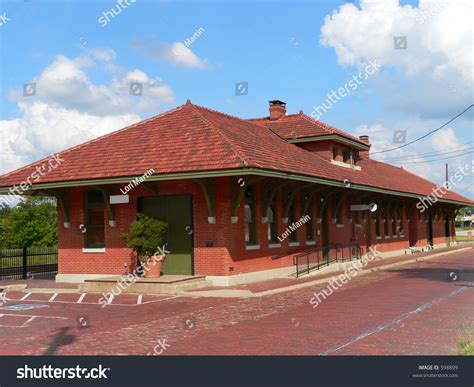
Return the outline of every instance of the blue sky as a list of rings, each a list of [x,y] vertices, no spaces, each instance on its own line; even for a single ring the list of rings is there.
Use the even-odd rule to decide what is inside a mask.
[[[182,104],[189,98],[195,103],[241,117],[266,116],[268,99],[282,99],[291,114],[303,109],[308,115],[325,100],[331,91],[341,87],[372,60],[379,61],[380,69],[359,85],[353,94],[340,99],[319,119],[356,135],[369,133],[375,151],[393,147],[393,130],[405,130],[409,141],[441,125],[472,103],[472,49],[471,2],[430,2],[383,0],[360,1],[224,2],[128,0],[129,4],[103,27],[98,19],[117,5],[117,0],[87,1],[64,1],[0,1],[0,13],[10,19],[1,26],[1,141],[0,173],[6,172],[38,158]],[[432,158],[412,158],[419,153],[438,152],[442,158],[444,152],[468,149],[473,137],[472,111],[434,135],[414,145],[377,157],[423,163],[404,163],[407,168],[439,183],[444,179],[444,161],[432,162]],[[143,97],[129,96],[127,86],[132,79],[144,83]],[[455,189],[473,198],[472,172]],[[452,170],[472,162],[472,154],[447,160]],[[407,49],[394,50],[394,36],[407,36]],[[235,96],[235,83],[248,81],[248,95]],[[23,97],[23,84],[36,81],[36,95]],[[204,31],[188,48],[182,44],[200,28]],[[171,48],[182,48],[178,56],[170,54]],[[451,22],[453,13],[458,21]]]

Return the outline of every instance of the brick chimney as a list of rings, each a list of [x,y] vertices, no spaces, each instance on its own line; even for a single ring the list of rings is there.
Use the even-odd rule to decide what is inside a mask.
[[[369,136],[367,135],[361,135],[360,137],[359,135],[359,140],[365,143],[370,147],[371,146],[369,142]],[[365,151],[360,151],[359,153],[362,158],[370,158],[369,154],[369,150]]]
[[[277,120],[282,116],[286,115],[286,103],[279,100],[272,100],[270,101],[269,102],[269,112],[270,120]]]

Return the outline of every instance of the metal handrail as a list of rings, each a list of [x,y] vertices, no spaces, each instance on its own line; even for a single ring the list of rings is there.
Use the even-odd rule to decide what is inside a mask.
[[[319,270],[321,266],[329,266],[330,263],[339,261],[343,262],[361,258],[361,249],[359,244],[355,242],[348,243],[340,243],[332,244],[321,247],[318,246],[310,249],[304,252],[293,256],[293,263],[296,267],[296,276],[297,278],[302,274],[309,274],[309,272],[316,269]],[[313,264],[310,259],[311,255],[315,255],[316,259]],[[347,247],[348,256],[345,256],[344,251]],[[331,255],[331,251],[335,251],[335,253]],[[321,258],[321,252],[323,257]]]

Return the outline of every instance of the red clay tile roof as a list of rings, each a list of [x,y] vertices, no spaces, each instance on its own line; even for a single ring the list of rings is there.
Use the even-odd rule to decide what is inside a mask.
[[[285,115],[276,120],[272,120],[268,117],[249,119],[247,121],[261,125],[269,128],[285,139],[297,139],[335,134],[347,139],[349,139],[365,146],[367,146],[367,144],[356,137],[320,121],[315,120],[311,117],[301,112],[301,114]]]
[[[399,168],[369,159],[365,159],[360,162],[362,170],[357,171],[331,164],[330,160],[291,144],[263,126],[206,108],[187,103],[175,109],[61,152],[60,156],[64,161],[59,167],[41,177],[35,184],[123,177],[139,176],[152,168],[159,174],[253,168],[301,175],[342,182],[346,179],[352,183],[384,189],[421,195],[429,195],[435,184]],[[44,159],[0,177],[0,187],[9,187],[25,181],[35,170],[36,166],[40,166],[48,159]],[[469,199],[450,191],[443,198],[461,202],[472,203]]]

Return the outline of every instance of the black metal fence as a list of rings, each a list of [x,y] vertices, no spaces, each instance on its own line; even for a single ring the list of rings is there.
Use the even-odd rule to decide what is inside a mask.
[[[316,247],[306,251],[293,257],[293,262],[296,267],[296,277],[298,277],[302,274],[307,274],[314,270],[318,270],[322,267],[327,266],[334,262],[343,262],[357,259],[361,259],[361,249],[359,243],[349,243],[345,244],[333,244],[322,247]]]
[[[42,279],[53,278],[57,274],[58,268],[58,254],[57,247],[26,247],[19,249],[0,249],[0,280],[19,279],[29,279],[38,278]]]

